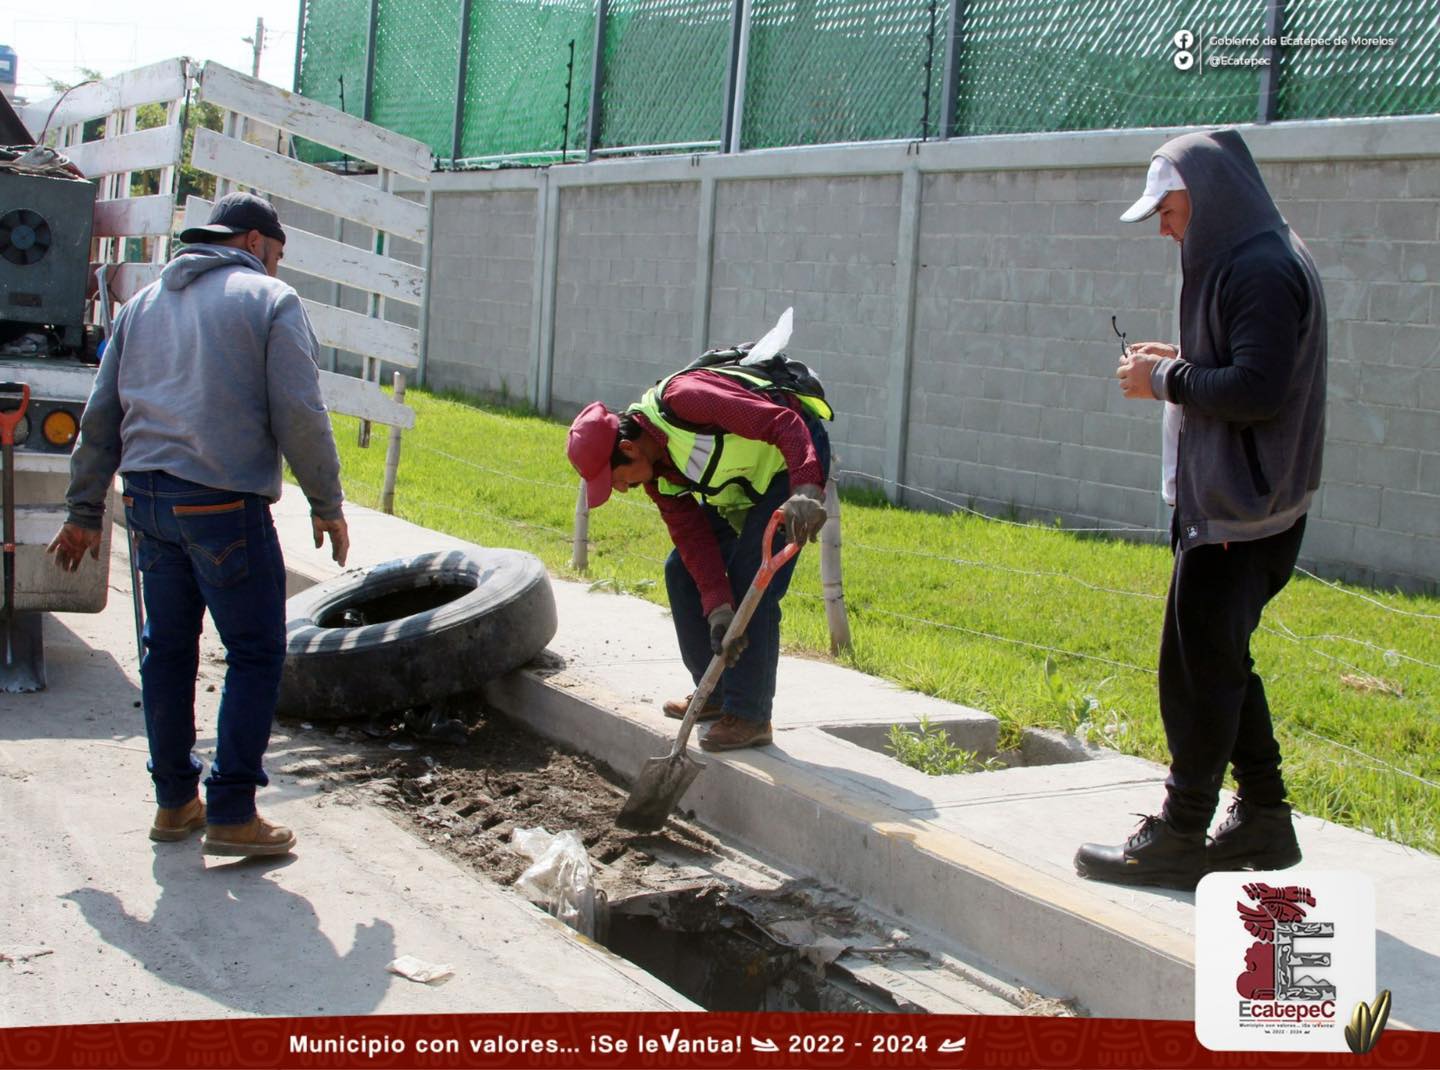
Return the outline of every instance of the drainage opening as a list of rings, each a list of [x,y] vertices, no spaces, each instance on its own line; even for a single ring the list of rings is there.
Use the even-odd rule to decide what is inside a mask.
[[[448,581],[374,595],[365,598],[347,599],[325,609],[316,620],[321,628],[358,627],[392,621],[438,608],[471,593],[476,588],[474,583]]]
[[[934,775],[946,773],[980,773],[1014,768],[1066,764],[1106,757],[1114,753],[1092,745],[1075,736],[1048,729],[1025,728],[1018,747],[1002,750],[997,748],[995,727],[969,721],[934,720],[919,725],[851,724],[824,726],[826,733]],[[911,760],[907,760],[897,749],[890,733],[898,727],[910,741]]]
[[[601,943],[710,1011],[821,1011],[841,1013],[904,1013],[918,1010],[875,986],[859,980],[839,963],[833,946],[791,946],[775,938],[748,913],[728,901],[723,886],[711,885],[662,893],[648,893],[610,903],[604,930],[598,934]]]

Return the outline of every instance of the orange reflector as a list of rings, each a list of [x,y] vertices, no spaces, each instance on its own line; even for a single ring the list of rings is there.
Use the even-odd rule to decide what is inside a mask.
[[[51,446],[67,446],[73,443],[78,433],[78,424],[76,419],[69,411],[55,410],[46,416],[42,425],[42,435]]]

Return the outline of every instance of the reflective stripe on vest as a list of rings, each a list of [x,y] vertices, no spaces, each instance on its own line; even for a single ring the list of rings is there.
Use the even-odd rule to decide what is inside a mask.
[[[668,382],[668,378],[649,390],[627,411],[643,413],[666,438],[666,451],[672,465],[690,481],[686,486],[661,478],[656,481],[660,493],[675,496],[693,493],[723,512],[747,508],[763,495],[775,475],[787,469],[784,457],[777,448],[767,443],[731,434],[699,432],[674,423],[666,417],[660,403],[660,396]]]

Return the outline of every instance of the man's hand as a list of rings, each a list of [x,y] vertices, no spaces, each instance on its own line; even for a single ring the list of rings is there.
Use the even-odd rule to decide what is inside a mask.
[[[343,515],[333,520],[326,520],[312,515],[312,526],[314,545],[317,549],[322,547],[326,532],[330,536],[333,560],[339,565],[343,567],[347,558],[349,545],[348,528]]]
[[[103,530],[86,528],[67,522],[62,527],[49,545],[47,552],[54,555],[56,565],[66,572],[75,572],[79,567],[86,553],[98,561]]]
[[[781,506],[785,526],[792,542],[801,546],[818,535],[827,518],[823,505],[823,492],[818,485],[809,484],[797,487],[794,494]]]
[[[1156,400],[1152,387],[1151,372],[1162,357],[1135,352],[1135,347],[1131,347],[1120,363],[1116,372],[1124,398]]]
[[[710,627],[711,647],[714,654],[718,656],[723,654],[727,666],[734,665],[748,645],[748,638],[743,631],[729,643],[725,644],[725,636],[736,614],[732,606],[725,604],[711,611],[707,618]]]

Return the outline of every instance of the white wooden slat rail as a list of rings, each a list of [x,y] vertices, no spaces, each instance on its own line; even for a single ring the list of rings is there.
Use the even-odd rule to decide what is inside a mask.
[[[350,376],[321,370],[319,374],[322,397],[330,410],[405,429],[412,429],[415,423],[414,410],[393,400],[373,383]]]
[[[342,151],[351,156],[426,182],[434,165],[430,148],[423,143],[377,126],[328,106],[261,82],[212,61],[206,64],[200,77],[202,99],[212,104],[286,130],[291,133]]]
[[[303,302],[319,341],[324,345],[374,358],[409,369],[418,366],[419,332],[411,328],[333,306],[309,300]]]
[[[82,123],[141,105],[183,99],[186,95],[189,82],[189,61],[183,58],[174,58],[139,68],[99,82],[75,87],[57,104],[58,95],[19,108],[20,117],[32,134],[38,138],[48,119],[50,130],[67,125]]]
[[[93,237],[152,236],[168,236],[171,231],[174,209],[174,199],[167,193],[141,197],[96,201],[94,213]]]
[[[151,170],[177,166],[181,161],[183,149],[183,132],[179,124],[149,129],[72,146],[63,151],[88,179],[127,172]]]
[[[115,300],[121,303],[127,301],[147,285],[159,278],[164,266],[158,263],[150,263],[128,262],[130,263],[110,264],[107,276],[108,287]],[[97,263],[91,263],[91,277],[101,265]]]
[[[376,190],[372,187],[202,128],[195,132],[191,165],[244,186],[271,193],[423,244],[427,238],[428,212],[425,205]]]
[[[306,231],[285,226],[287,238],[284,253],[284,263],[287,268],[414,305],[419,305],[423,292],[424,272],[416,266]],[[186,201],[184,226],[189,227],[205,224],[213,205],[209,200],[192,196]]]

